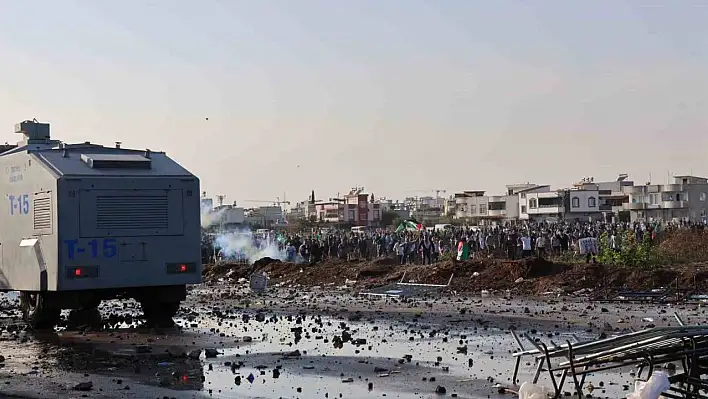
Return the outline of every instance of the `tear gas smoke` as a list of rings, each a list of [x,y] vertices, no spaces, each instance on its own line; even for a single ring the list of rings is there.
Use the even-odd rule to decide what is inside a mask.
[[[262,238],[254,236],[249,230],[244,231],[237,231],[224,233],[217,236],[214,241],[214,246],[218,248],[226,259],[233,259],[244,258],[251,264],[260,259],[267,257],[284,261],[288,258],[285,250],[280,250],[277,242],[268,235]]]
[[[207,206],[202,206],[200,211],[201,221],[201,225],[202,229],[206,229],[214,225],[218,224],[221,220],[224,210],[215,211]]]

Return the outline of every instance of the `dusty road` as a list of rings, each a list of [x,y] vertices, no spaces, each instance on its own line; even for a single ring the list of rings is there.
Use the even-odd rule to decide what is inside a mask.
[[[15,297],[9,294],[0,300],[0,356],[0,396],[35,398],[59,397],[74,398],[283,398],[368,398],[373,397],[422,398],[436,397],[444,391],[447,397],[470,398],[512,397],[498,392],[497,384],[510,385],[514,360],[511,353],[518,349],[510,331],[527,332],[536,338],[561,342],[572,337],[591,339],[601,333],[612,334],[626,329],[677,324],[671,314],[678,311],[687,323],[706,324],[706,310],[699,306],[614,305],[586,303],[583,299],[560,298],[544,299],[457,297],[400,300],[354,296],[344,290],[278,288],[265,295],[253,295],[245,289],[223,286],[195,287],[179,313],[178,328],[160,331],[139,328],[131,317],[140,314],[137,303],[108,302],[100,306],[104,319],[112,322],[102,331],[61,331],[37,334],[25,331]],[[592,384],[603,387],[592,392],[594,397],[623,397],[634,378],[626,372],[590,376]],[[530,379],[534,364],[522,365],[521,381]]]

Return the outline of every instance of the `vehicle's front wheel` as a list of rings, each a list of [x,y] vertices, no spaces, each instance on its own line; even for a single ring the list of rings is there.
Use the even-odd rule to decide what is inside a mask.
[[[53,306],[51,302],[47,298],[46,293],[38,292],[20,292],[20,300],[23,316],[23,320],[28,324],[30,328],[37,330],[43,330],[52,329],[59,323],[61,312],[61,308]]]

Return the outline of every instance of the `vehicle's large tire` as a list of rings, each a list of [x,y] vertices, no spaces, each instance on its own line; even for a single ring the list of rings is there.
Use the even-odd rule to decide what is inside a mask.
[[[67,321],[67,329],[85,328],[87,327],[96,330],[102,329],[103,323],[101,315],[97,307],[87,307],[79,309],[75,309],[70,312]]]
[[[168,328],[174,326],[173,318],[179,309],[180,302],[158,302],[154,300],[149,300],[145,299],[140,301],[146,322],[148,327],[163,328]]]
[[[59,323],[61,312],[61,308],[53,307],[47,299],[46,294],[41,292],[21,292],[20,295],[21,308],[23,313],[23,319],[31,329],[38,330],[45,330],[52,329]]]

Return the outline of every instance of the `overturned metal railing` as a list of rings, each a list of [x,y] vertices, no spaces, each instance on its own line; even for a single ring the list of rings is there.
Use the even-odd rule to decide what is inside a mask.
[[[569,375],[572,379],[575,392],[578,398],[583,398],[583,390],[586,376],[591,373],[626,367],[638,367],[636,378],[641,379],[646,368],[646,378],[652,375],[657,364],[680,362],[681,369],[668,379],[673,385],[663,396],[667,398],[677,398],[708,399],[701,391],[708,389],[708,381],[701,378],[708,373],[708,326],[685,326],[678,314],[673,314],[680,326],[655,328],[629,333],[615,337],[583,342],[574,337],[575,343],[567,340],[565,344],[549,346],[542,342],[536,342],[527,334],[521,335],[535,348],[530,350],[525,349],[519,336],[511,331],[521,351],[514,354],[516,361],[512,381],[516,386],[522,357],[533,356],[537,364],[532,383],[537,383],[544,369],[548,372],[556,397],[560,397],[565,382]],[[560,373],[560,379],[556,380],[556,373]]]
[[[414,283],[406,283],[405,280],[406,272],[404,272],[400,280],[394,284],[375,288],[368,291],[361,291],[358,295],[373,296],[399,298],[403,296],[406,288],[420,288],[425,291],[436,290],[441,290],[449,287],[455,274],[452,274],[448,280],[447,284],[436,284]]]
[[[449,287],[451,283],[455,273],[451,274],[451,275],[447,283],[448,284],[434,284],[412,283],[405,283],[404,281],[407,271],[404,271],[404,272],[400,280],[397,284],[397,285],[404,286],[418,286],[433,287],[437,287],[442,288]]]

